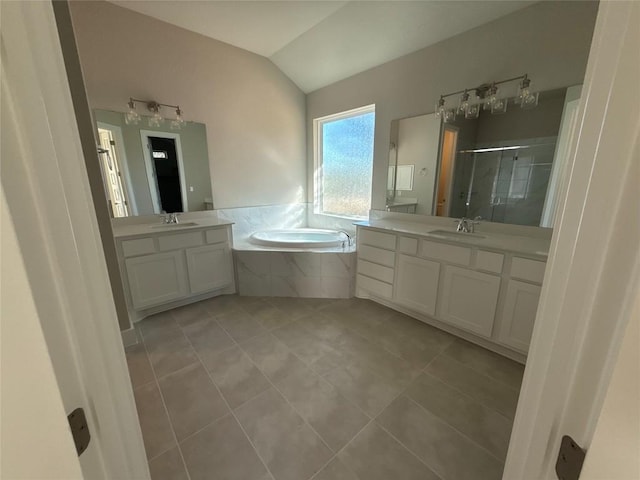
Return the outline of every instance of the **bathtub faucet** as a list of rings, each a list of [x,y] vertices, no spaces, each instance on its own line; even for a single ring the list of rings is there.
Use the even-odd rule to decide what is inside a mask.
[[[347,238],[346,243],[347,241],[347,246],[352,246],[353,244],[353,240],[351,236],[346,231],[340,230],[339,232],[344,234]],[[343,247],[345,247],[344,243],[346,242],[344,240],[343,242]]]

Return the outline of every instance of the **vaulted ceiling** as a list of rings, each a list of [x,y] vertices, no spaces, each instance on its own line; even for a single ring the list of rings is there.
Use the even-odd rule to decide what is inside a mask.
[[[267,57],[306,93],[469,30],[535,3],[531,1],[439,0],[399,1],[274,1],[110,0],[115,4]]]

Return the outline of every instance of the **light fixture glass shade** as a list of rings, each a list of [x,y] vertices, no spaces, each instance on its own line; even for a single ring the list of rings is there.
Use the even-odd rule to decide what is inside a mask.
[[[455,121],[456,115],[456,109],[452,109],[448,110],[445,110],[444,114],[442,116],[443,120],[445,123],[449,123]]]
[[[437,118],[444,118],[445,112],[446,112],[445,105],[445,101],[443,97],[442,96],[436,104],[435,109],[435,113]]]
[[[470,104],[470,100],[469,102],[470,97],[469,93],[465,90],[463,94],[461,95],[458,108],[458,114],[462,115],[465,114]]]
[[[176,130],[180,130],[184,125],[186,123],[182,115],[182,112],[179,106],[176,109],[176,116],[175,120],[172,121],[170,125],[171,129]]]
[[[466,119],[473,119],[478,118],[480,113],[481,105],[482,104],[470,104],[467,108],[464,114]]]
[[[506,113],[507,109],[508,101],[505,97],[501,99],[496,99],[496,101],[492,103],[491,109],[491,113],[494,114],[501,114]]]
[[[125,115],[125,124],[129,125],[134,124],[134,125],[139,123],[141,118],[139,114],[134,110],[136,109],[131,108]]]
[[[149,117],[148,124],[151,127],[160,127],[160,125],[164,123],[164,120],[160,114],[159,109],[156,109],[151,117]]]
[[[528,92],[527,95],[523,96],[520,103],[521,108],[526,109],[535,108],[538,104],[539,96],[539,92],[533,93]]]

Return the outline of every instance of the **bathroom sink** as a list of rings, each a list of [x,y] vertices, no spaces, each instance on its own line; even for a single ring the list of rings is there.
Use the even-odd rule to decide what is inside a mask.
[[[180,222],[182,223],[160,224],[156,225],[152,225],[151,228],[156,229],[170,229],[174,228],[183,227],[197,226],[199,224],[195,222]]]
[[[429,232],[430,235],[437,236],[455,238],[468,238],[483,239],[487,237],[473,233],[469,233],[461,232],[446,230],[436,230]]]

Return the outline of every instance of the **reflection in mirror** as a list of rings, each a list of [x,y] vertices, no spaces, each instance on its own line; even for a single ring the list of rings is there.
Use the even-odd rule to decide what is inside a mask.
[[[146,123],[126,125],[122,112],[94,110],[99,142],[99,154],[105,189],[113,217],[207,210],[213,207],[205,124],[187,121],[180,130],[172,130],[168,127],[151,127]]]
[[[566,89],[541,92],[537,109],[514,108],[498,115],[483,110],[476,119],[466,119],[461,115],[454,121],[443,123],[433,114],[392,121],[387,211],[454,217],[481,218],[487,221],[523,225],[552,226],[557,199],[558,177],[563,174],[562,164],[567,153],[564,148],[570,129],[564,124],[576,117],[569,114],[568,107],[576,105],[579,97],[571,86],[569,95]],[[404,175],[411,175],[411,181],[403,182],[404,188],[398,188],[401,168],[407,168]]]

